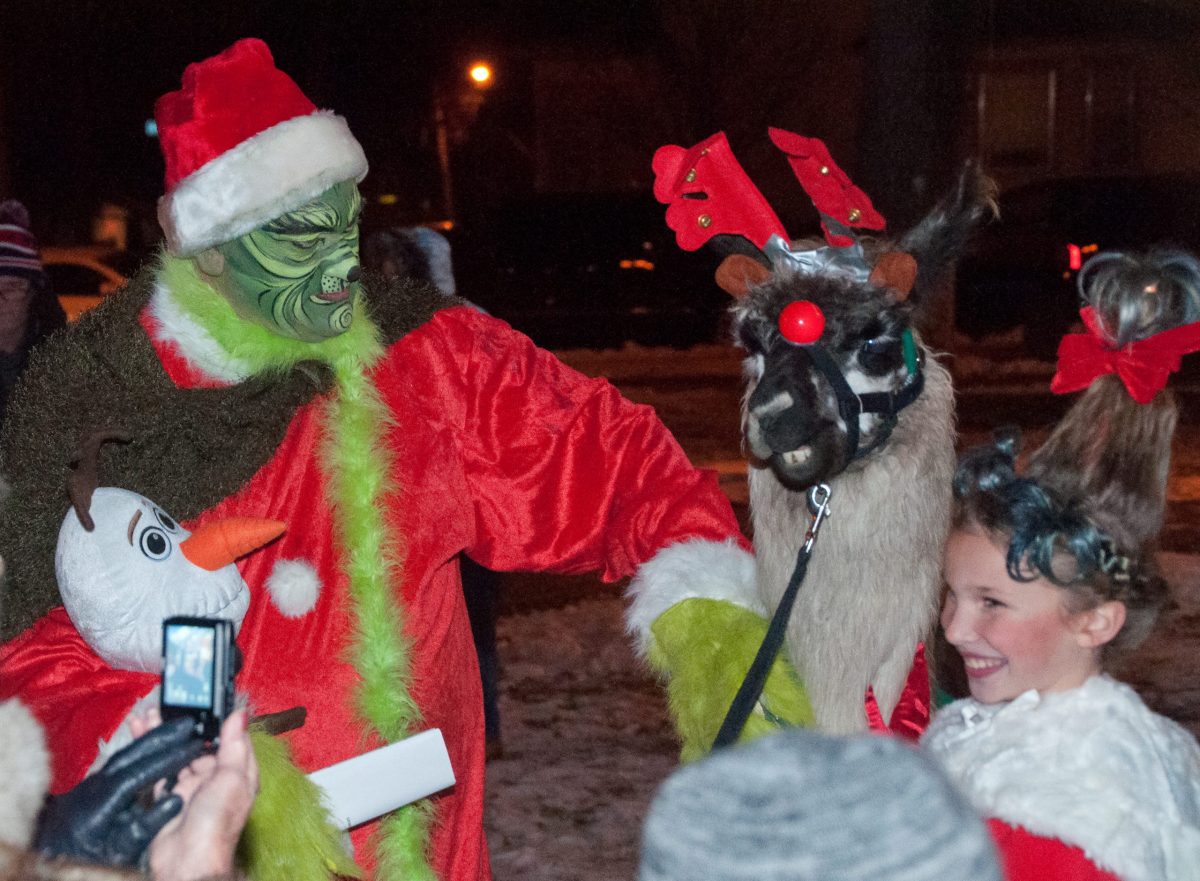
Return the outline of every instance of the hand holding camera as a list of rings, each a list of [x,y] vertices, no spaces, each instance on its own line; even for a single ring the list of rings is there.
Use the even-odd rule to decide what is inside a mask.
[[[237,842],[254,802],[258,786],[258,771],[251,742],[246,729],[247,719],[244,709],[230,715],[222,724],[217,753],[202,756],[181,772],[173,792],[184,800],[183,808],[154,839],[149,848],[149,865],[155,881],[191,881],[195,879],[222,876],[231,871]]]
[[[257,770],[243,712],[233,713],[234,693],[233,680],[240,664],[232,623],[224,619],[168,618],[163,624],[163,668],[161,688],[161,719],[136,719],[131,723],[135,741],[117,753],[97,772],[68,792],[49,800],[40,817],[36,846],[42,854],[113,866],[137,867],[149,846],[157,877],[175,879],[194,878],[230,869],[234,848],[257,791]]]
[[[146,848],[162,828],[183,809],[184,799],[178,794],[166,793],[146,807],[139,796],[158,781],[178,773],[201,755],[204,743],[195,737],[190,720],[178,719],[154,729],[114,755],[103,768],[71,790],[49,800],[41,815],[36,842],[37,849],[46,856],[72,858],[88,862],[119,866],[136,866]]]

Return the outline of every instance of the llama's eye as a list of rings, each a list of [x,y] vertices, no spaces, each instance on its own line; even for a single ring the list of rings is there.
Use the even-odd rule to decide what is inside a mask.
[[[885,337],[878,337],[869,339],[862,343],[861,350],[865,355],[884,355],[898,347],[899,341],[893,338]]]
[[[869,338],[861,344],[858,357],[858,365],[869,374],[880,376],[884,375],[898,368],[903,362],[901,345],[899,340],[893,337],[881,336]]]
[[[744,323],[738,325],[737,330],[737,336],[739,345],[751,354],[758,354],[762,352],[763,348],[757,335],[751,327]]]

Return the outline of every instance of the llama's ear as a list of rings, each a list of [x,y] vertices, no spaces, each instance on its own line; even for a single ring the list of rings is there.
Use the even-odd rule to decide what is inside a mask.
[[[962,254],[970,237],[983,220],[997,216],[996,184],[985,175],[975,162],[970,161],[964,167],[953,191],[899,241],[900,249],[915,258],[918,269],[912,289],[913,300],[919,303],[926,296],[937,290],[938,285]]]
[[[740,299],[746,296],[751,286],[761,284],[771,278],[771,270],[750,256],[742,254],[732,254],[723,260],[716,271],[715,276],[718,286],[735,298]]]
[[[869,282],[876,286],[886,288],[893,292],[897,302],[904,302],[908,298],[918,275],[918,266],[915,259],[908,253],[897,251],[888,251],[879,257],[869,276]]]

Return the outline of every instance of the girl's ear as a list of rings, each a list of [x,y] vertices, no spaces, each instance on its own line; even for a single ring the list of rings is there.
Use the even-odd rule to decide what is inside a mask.
[[[1120,632],[1126,622],[1127,610],[1124,603],[1114,600],[1105,602],[1094,608],[1080,613],[1077,618],[1078,624],[1077,636],[1080,646],[1087,648],[1100,648],[1113,640]]]

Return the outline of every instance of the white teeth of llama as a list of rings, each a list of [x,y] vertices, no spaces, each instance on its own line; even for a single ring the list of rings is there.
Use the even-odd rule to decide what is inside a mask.
[[[811,446],[805,446],[795,450],[789,451],[782,454],[782,459],[785,464],[789,466],[803,465],[811,458],[812,452]]]

